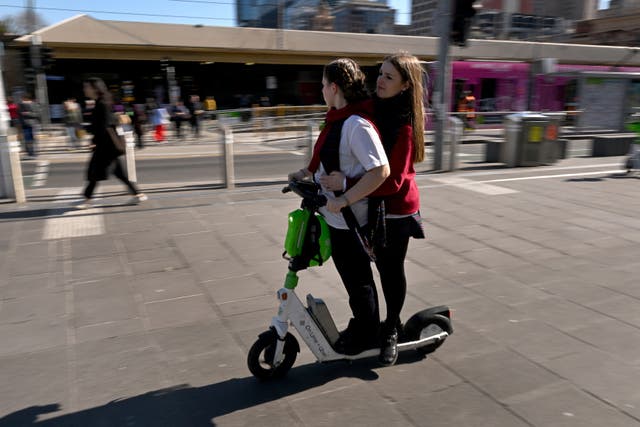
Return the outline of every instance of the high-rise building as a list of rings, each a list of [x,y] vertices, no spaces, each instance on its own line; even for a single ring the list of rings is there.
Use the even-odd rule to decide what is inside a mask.
[[[576,21],[588,19],[593,19],[596,15],[598,3],[597,0],[565,0],[561,1],[553,0],[534,0],[532,13],[539,16],[554,17],[559,17],[568,20]]]
[[[620,16],[626,14],[630,11],[636,11],[640,9],[640,0],[611,0],[608,8],[598,11],[597,17],[607,17]]]
[[[640,46],[640,0],[612,0],[609,4],[609,8],[598,11],[595,19],[591,19],[578,22],[575,33],[571,35],[569,42],[588,44],[596,44],[626,46]]]
[[[439,1],[440,0],[412,0],[411,13],[411,20],[409,32],[410,35],[423,36],[431,36],[436,35],[435,30],[434,19],[437,15],[436,11]]]
[[[304,30],[316,30],[365,33],[394,34],[395,10],[389,7],[385,0],[237,0],[238,26],[248,26],[264,28],[278,28]]]
[[[244,27],[255,27],[258,20],[259,13],[260,11],[257,4],[259,0],[236,0],[236,16],[237,26]]]
[[[395,18],[395,10],[391,8],[386,4],[386,0],[375,1],[369,0],[350,0],[339,3],[333,10],[333,16],[335,17],[334,26],[334,31],[345,32],[387,34],[393,34]]]
[[[482,6],[475,18],[473,37],[508,38],[528,39],[532,37],[545,36],[564,33],[569,23],[574,21],[593,18],[597,10],[597,0],[483,0],[479,2]],[[410,35],[437,36],[437,27],[440,0],[413,0],[412,5],[412,14]],[[633,2],[640,2],[640,0],[627,0]]]

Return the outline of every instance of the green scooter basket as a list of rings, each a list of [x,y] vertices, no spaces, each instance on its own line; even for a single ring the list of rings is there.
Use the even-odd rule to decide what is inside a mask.
[[[324,218],[320,215],[311,212],[308,210],[298,209],[288,214],[288,227],[284,245],[285,250],[285,254],[292,258],[297,257],[308,258],[308,266],[317,266],[321,265],[328,260],[331,254],[331,245],[329,228]]]

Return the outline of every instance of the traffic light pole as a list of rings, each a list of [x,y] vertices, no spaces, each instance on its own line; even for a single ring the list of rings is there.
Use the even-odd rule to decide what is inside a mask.
[[[439,6],[441,15],[440,20],[441,25],[437,76],[435,94],[436,121],[435,126],[434,157],[434,170],[442,170],[443,166],[443,158],[444,136],[447,123],[447,114],[449,110],[449,106],[450,92],[447,88],[449,79],[450,63],[449,58],[449,25],[451,18],[451,2],[448,0],[440,0]]]
[[[36,80],[36,99],[40,108],[40,117],[41,125],[46,125],[50,124],[49,104],[48,99],[48,93],[46,77],[43,67],[40,49],[42,45],[42,41],[40,35],[33,35],[31,39],[32,43],[31,49],[32,59],[32,63],[37,71]]]

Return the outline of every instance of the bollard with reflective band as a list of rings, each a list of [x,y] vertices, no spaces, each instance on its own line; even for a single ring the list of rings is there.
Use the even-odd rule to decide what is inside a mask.
[[[10,141],[8,140],[2,144],[3,170],[5,170],[6,165],[5,161],[8,160],[9,164],[6,172],[3,172],[5,182],[4,182],[7,198],[13,198],[18,203],[26,203],[26,198],[20,159],[20,145],[19,141]]]
[[[458,143],[461,141],[463,132],[463,124],[462,120],[457,117],[449,117],[449,125],[450,147],[449,168],[450,172],[458,169]]]
[[[305,160],[305,164],[309,164],[313,155],[313,147],[318,135],[318,131],[313,121],[309,121],[307,128],[307,139]]]
[[[125,153],[126,160],[127,174],[129,181],[137,183],[137,177],[135,155],[135,138],[132,131],[125,131],[126,146]]]
[[[233,138],[233,134],[229,126],[223,126],[223,143],[225,171],[225,187],[230,189],[234,187],[234,165]]]

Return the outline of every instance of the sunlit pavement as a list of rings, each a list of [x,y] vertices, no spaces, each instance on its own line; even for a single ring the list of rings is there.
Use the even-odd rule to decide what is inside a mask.
[[[245,362],[248,349],[277,312],[276,290],[283,284],[287,263],[281,258],[287,213],[299,206],[295,196],[281,193],[282,184],[256,186],[246,182],[230,190],[205,185],[144,187],[150,200],[134,207],[116,181],[107,181],[92,209],[78,211],[72,206],[81,189],[30,190],[27,205],[0,203],[0,426],[59,425],[172,425],[179,426],[224,425],[475,426],[640,426],[640,218],[639,177],[622,175],[620,158],[571,158],[547,167],[506,169],[481,163],[461,172],[442,174],[425,173],[418,175],[427,240],[412,240],[407,261],[409,291],[402,319],[427,306],[447,303],[453,310],[454,333],[435,354],[424,360],[414,354],[402,354],[397,365],[382,369],[375,360],[318,365],[305,346],[285,380],[263,384],[251,377]],[[339,328],[345,326],[350,316],[346,296],[332,263],[300,274],[299,296],[311,293],[326,300]]]

